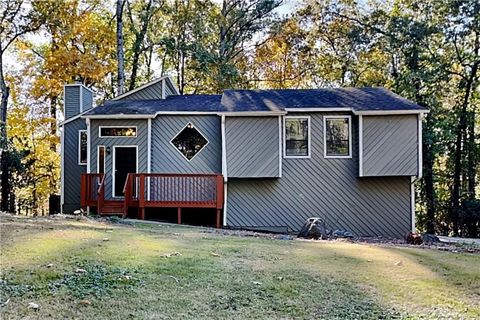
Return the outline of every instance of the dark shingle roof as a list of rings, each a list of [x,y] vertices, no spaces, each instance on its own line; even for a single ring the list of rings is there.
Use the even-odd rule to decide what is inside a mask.
[[[170,96],[163,100],[113,100],[91,110],[85,115],[112,115],[116,114],[137,115],[150,115],[160,111],[173,111],[234,112],[283,111],[287,108],[294,109],[305,108],[350,108],[354,111],[364,111],[427,110],[420,106],[391,92],[384,88],[377,87],[373,88],[343,88],[309,89],[256,90],[225,90],[223,95],[190,95]]]
[[[226,110],[221,104],[221,95],[179,95],[177,96],[169,96],[165,99],[151,100],[114,100],[108,101],[102,105],[97,107],[85,114],[88,115],[112,115],[116,114],[137,115],[149,115],[154,114],[159,111],[204,111],[221,112]]]
[[[222,103],[226,108],[238,111],[251,110],[282,110],[286,108],[333,108],[344,107],[351,108],[356,111],[375,110],[422,110],[422,107],[408,100],[403,98],[384,88],[342,88],[320,89],[293,89],[271,90],[226,90],[222,97]]]

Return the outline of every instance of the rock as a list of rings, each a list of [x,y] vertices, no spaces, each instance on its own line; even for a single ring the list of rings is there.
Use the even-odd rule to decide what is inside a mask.
[[[397,261],[395,264],[395,266],[402,266],[403,264],[403,262],[401,261]]]
[[[298,235],[298,237],[306,238],[311,239],[327,239],[329,235],[326,229],[326,226],[324,220],[318,217],[312,217],[306,220],[306,222],[300,231]]]
[[[336,238],[346,238],[350,239],[353,238],[353,234],[349,231],[345,230],[336,230],[331,234]]]
[[[435,243],[440,242],[440,240],[437,236],[430,234],[424,233],[426,234],[422,234],[422,236],[421,236],[424,243]]]
[[[109,241],[109,238],[103,238],[102,241]]]
[[[262,285],[262,282],[255,281],[251,282],[255,285]]]
[[[45,266],[48,268],[50,268],[54,266],[52,265],[54,264],[50,263]]]
[[[409,232],[406,236],[406,242],[409,244],[417,245],[421,245],[423,242],[422,237],[420,234]]]
[[[28,304],[28,308],[30,309],[37,310],[39,309],[39,305],[33,302],[31,302]]]

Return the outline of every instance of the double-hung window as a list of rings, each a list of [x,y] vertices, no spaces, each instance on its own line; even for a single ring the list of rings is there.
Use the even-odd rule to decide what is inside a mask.
[[[325,158],[351,158],[352,154],[351,129],[351,116],[324,116],[324,127],[325,131],[324,138],[324,154]]]
[[[310,132],[310,117],[300,116],[285,116],[284,121],[284,157],[289,158],[309,158],[311,153]]]
[[[78,164],[81,165],[86,165],[87,163],[87,154],[88,150],[87,145],[87,130],[79,130],[78,147]]]

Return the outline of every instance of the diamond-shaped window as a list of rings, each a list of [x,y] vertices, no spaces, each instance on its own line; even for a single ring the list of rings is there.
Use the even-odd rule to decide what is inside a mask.
[[[195,157],[208,143],[207,139],[191,124],[193,123],[189,123],[170,141],[180,152],[185,158],[189,161]]]

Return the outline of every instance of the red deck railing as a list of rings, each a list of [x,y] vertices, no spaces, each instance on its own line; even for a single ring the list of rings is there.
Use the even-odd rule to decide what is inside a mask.
[[[181,223],[182,208],[209,208],[216,209],[216,223],[217,227],[221,226],[220,218],[223,207],[224,196],[223,191],[223,176],[219,174],[180,174],[140,173],[132,173],[127,175],[123,191],[124,193],[124,208],[123,217],[126,217],[130,208],[138,208],[138,218],[145,219],[145,208],[152,207],[164,207],[177,208],[177,217],[178,223]],[[87,205],[96,206],[101,209],[103,205],[105,189],[104,176],[102,176],[97,193],[97,199],[86,201]],[[86,174],[82,176],[82,187],[84,183],[87,188],[92,185],[93,181],[98,181],[97,174]],[[91,186],[90,189],[86,190],[86,194],[90,194]]]
[[[88,206],[96,207],[100,205],[103,206],[104,194],[104,183],[105,175],[100,173],[85,173],[81,174],[80,197],[80,205],[84,208]]]

